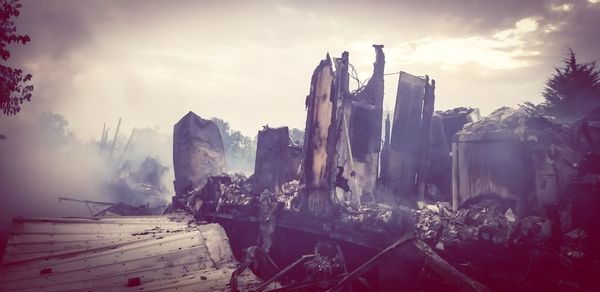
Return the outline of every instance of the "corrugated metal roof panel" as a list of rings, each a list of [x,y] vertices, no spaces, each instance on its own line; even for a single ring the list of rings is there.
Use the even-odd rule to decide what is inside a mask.
[[[182,215],[164,216],[120,217],[108,218],[30,218],[13,220],[13,227],[0,268],[0,291],[108,291],[131,290],[157,291],[162,290],[198,291],[228,291],[230,275],[238,264],[233,255],[225,232],[219,224],[196,225],[190,217]],[[240,289],[250,289],[261,281],[253,274],[247,270],[239,279]]]

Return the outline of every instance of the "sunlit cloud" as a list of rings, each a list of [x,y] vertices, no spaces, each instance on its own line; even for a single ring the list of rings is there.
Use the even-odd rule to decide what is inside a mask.
[[[572,10],[574,6],[572,3],[565,3],[561,4],[556,4],[551,6],[551,8],[554,12],[555,11],[567,12]],[[600,1],[600,0],[588,0],[589,2],[594,3],[593,1],[597,2]]]
[[[538,21],[534,18],[530,17],[520,20],[515,23],[516,29],[519,32],[524,33],[536,31],[538,27]]]
[[[475,64],[488,69],[512,69],[525,67],[529,65],[527,57],[539,55],[539,52],[531,48],[525,38],[529,34],[538,30],[538,21],[534,18],[524,18],[515,23],[513,28],[500,31],[490,36],[475,36],[459,38],[440,37],[434,38],[426,38],[401,45],[401,51],[400,55],[407,62],[431,64],[438,64],[447,69],[457,68],[462,65]]]

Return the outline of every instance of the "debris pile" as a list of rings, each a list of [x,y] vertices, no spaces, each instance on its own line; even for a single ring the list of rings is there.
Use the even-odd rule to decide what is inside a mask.
[[[531,212],[540,212],[546,204],[558,204],[570,178],[574,174],[573,163],[578,160],[569,135],[570,129],[543,116],[529,113],[522,109],[518,110],[502,107],[480,121],[466,125],[456,136],[452,151],[453,165],[453,204],[454,208],[468,200],[482,194],[494,193],[505,199],[513,200],[515,213],[521,215]]]
[[[127,162],[119,169],[117,174],[111,185],[113,193],[113,201],[132,206],[148,205],[151,209],[156,209],[155,214],[159,214],[167,204],[166,199],[168,196],[168,191],[161,178],[169,168],[162,165],[155,159],[148,157],[136,169],[132,170],[131,164]]]
[[[419,203],[419,209],[415,210],[416,230],[419,237],[426,242],[442,250],[447,246],[471,245],[481,243],[492,244],[506,246],[510,245],[517,225],[517,219],[511,208],[507,207],[501,198],[494,196],[479,196],[464,207],[454,212],[448,202],[436,202],[432,204]]]
[[[250,194],[252,186],[250,182],[242,173],[236,173],[231,176],[230,179],[219,186],[218,190],[223,190],[218,193],[218,202],[216,211],[229,212],[235,210],[239,210],[239,208],[257,205],[257,197]]]
[[[387,204],[373,203],[370,202],[361,204],[358,206],[354,206],[348,203],[343,203],[341,206],[341,215],[340,213],[341,220],[347,222],[359,225],[369,226],[373,228],[386,230],[392,222],[392,216],[394,212],[394,208]]]
[[[233,229],[245,235],[243,248],[254,246],[267,256],[287,253],[292,246],[278,246],[283,232],[294,232],[388,252],[394,249],[394,239],[412,241],[421,256],[421,262],[410,258],[410,251],[397,252],[403,260],[413,260],[412,264],[390,261],[380,267],[380,275],[387,275],[382,269],[404,266],[407,275],[425,265],[421,274],[435,272],[438,280],[458,288],[489,287],[496,290],[546,289],[563,290],[595,288],[590,272],[600,272],[600,228],[598,210],[600,206],[600,158],[595,128],[599,118],[589,117],[577,126],[564,125],[525,108],[515,109],[503,107],[481,120],[478,109],[462,108],[434,112],[436,82],[428,77],[399,72],[398,89],[393,117],[386,120],[382,146],[384,46],[375,45],[375,60],[372,77],[353,92],[349,87],[350,70],[349,54],[345,51],[340,58],[325,57],[315,69],[306,101],[307,114],[304,145],[296,145],[290,137],[288,127],[272,128],[266,126],[259,132],[254,174],[248,178],[240,174],[226,175],[221,137],[210,122],[190,113],[175,126],[174,151],[176,182],[172,209],[184,209],[199,218],[236,225],[253,226],[252,231]],[[333,257],[313,257],[303,265],[310,275],[300,285],[319,280],[337,282],[340,272],[333,272]],[[358,270],[362,273],[369,269],[370,259]],[[350,285],[351,280],[342,280],[335,285]],[[403,284],[416,280],[406,276]],[[579,147],[582,141],[587,141],[587,147]],[[355,273],[350,279],[360,279]],[[591,153],[583,156],[582,149]]]
[[[280,191],[275,193],[276,200],[283,205],[283,209],[287,211],[299,211],[299,193],[302,191],[300,183],[298,180],[292,180],[281,185]]]
[[[600,272],[600,256],[597,237],[593,240],[589,230],[579,227],[563,229],[565,221],[570,220],[566,212],[549,207],[543,216],[528,216],[520,219],[510,207],[510,203],[498,196],[477,196],[454,212],[448,202],[420,203],[418,209],[414,211],[417,236],[438,251],[440,255],[464,272],[475,277],[492,287],[499,289],[522,289],[535,287],[556,290],[576,290],[597,287],[597,283],[592,275]],[[545,274],[553,274],[553,278],[539,277]]]

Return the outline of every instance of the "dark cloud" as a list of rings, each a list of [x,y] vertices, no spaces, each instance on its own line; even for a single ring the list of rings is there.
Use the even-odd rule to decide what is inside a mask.
[[[578,1],[574,6],[573,10],[559,17],[553,22],[557,23],[564,22],[564,24],[556,33],[551,36],[551,39],[555,45],[551,47],[555,52],[554,56],[558,55],[563,56],[567,53],[567,47],[572,48],[578,55],[582,61],[591,61],[600,59],[600,3],[592,4],[586,1]]]
[[[111,6],[102,1],[76,1],[58,0],[46,1],[24,0],[22,3],[21,14],[15,19],[19,33],[28,34],[32,41],[25,46],[16,46],[13,54],[14,62],[25,63],[43,58],[56,59],[62,58],[70,52],[77,49],[81,45],[92,40],[94,33],[94,28],[108,20]]]

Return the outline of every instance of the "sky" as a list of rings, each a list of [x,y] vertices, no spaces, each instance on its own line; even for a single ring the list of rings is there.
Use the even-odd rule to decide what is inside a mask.
[[[386,57],[386,73],[404,71],[417,75],[427,75],[436,80],[436,109],[445,109],[462,106],[478,107],[484,115],[504,105],[514,106],[525,101],[540,102],[544,83],[572,47],[581,62],[600,59],[600,0],[560,1],[494,0],[420,1],[299,1],[291,0],[243,1],[202,1],[22,0],[21,14],[16,20],[18,32],[29,35],[32,41],[25,45],[12,46],[11,64],[33,74],[34,96],[17,117],[1,117],[4,124],[14,124],[46,111],[64,115],[77,136],[99,139],[104,122],[114,129],[119,117],[123,118],[123,129],[126,133],[134,127],[150,127],[169,134],[175,122],[190,110],[204,117],[218,117],[230,122],[231,127],[253,137],[263,125],[304,128],[306,114],[304,104],[313,70],[327,53],[336,58],[347,50],[361,80],[370,77],[375,56],[372,44],[383,44]],[[385,108],[394,109],[398,75],[390,74],[385,79]]]

